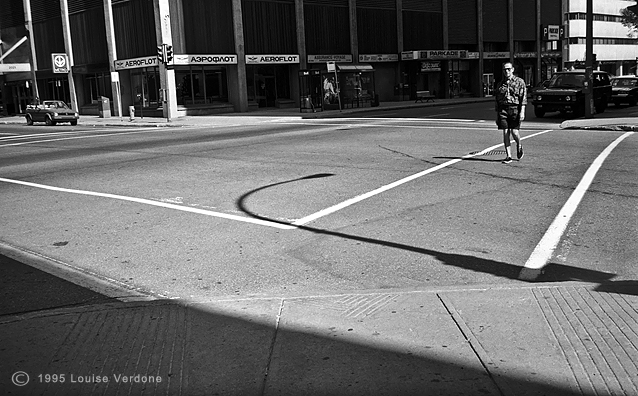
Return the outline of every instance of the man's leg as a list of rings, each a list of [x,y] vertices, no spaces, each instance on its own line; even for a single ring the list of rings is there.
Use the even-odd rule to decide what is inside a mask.
[[[511,162],[511,151],[510,134],[511,129],[507,128],[503,130],[503,139],[506,156],[505,160],[503,160],[504,163],[508,163]]]
[[[523,145],[522,147],[519,130],[518,128],[516,129],[512,129],[511,132],[514,139],[517,144],[517,158],[520,159],[523,157]]]

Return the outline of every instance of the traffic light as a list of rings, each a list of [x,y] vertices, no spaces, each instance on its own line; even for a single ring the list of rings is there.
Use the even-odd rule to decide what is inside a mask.
[[[166,63],[171,62],[173,59],[173,49],[172,45],[166,45]]]
[[[166,63],[166,49],[164,44],[161,44],[157,46],[157,55],[159,62],[164,63]]]

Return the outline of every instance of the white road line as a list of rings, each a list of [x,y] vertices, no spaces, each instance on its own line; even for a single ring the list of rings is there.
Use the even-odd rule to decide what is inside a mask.
[[[502,146],[502,143],[487,148],[477,153],[469,154],[459,158],[454,159],[391,183],[337,204],[295,221],[291,224],[300,226],[340,210],[374,196],[411,181],[469,158],[482,155],[497,148]],[[546,130],[523,137],[522,139],[528,139],[552,131]]]
[[[597,173],[603,163],[613,150],[617,146],[626,138],[635,132],[627,132],[619,137],[606,148],[601,153],[592,163],[577,186],[568,199],[530,256],[519,274],[519,279],[531,281],[536,279],[540,274],[551,258],[570,220]]]
[[[82,190],[70,189],[51,186],[11,179],[0,178],[0,182],[4,182],[37,188],[54,191],[84,195],[121,200],[170,209],[227,219],[287,230],[298,228],[291,225],[258,219],[245,217],[223,213],[211,211],[203,209],[183,206],[169,203],[140,198]]]
[[[46,139],[23,142],[4,144],[0,145],[0,148],[6,147],[26,145],[29,144],[35,144],[51,142],[69,140],[80,139],[95,138],[111,136],[122,135],[145,133],[163,132],[167,130],[165,129],[160,130],[154,129],[151,130],[147,128],[143,130],[137,129],[132,129],[120,130],[119,132],[77,136],[56,138],[54,139]],[[96,131],[90,131],[90,133],[94,133]]]

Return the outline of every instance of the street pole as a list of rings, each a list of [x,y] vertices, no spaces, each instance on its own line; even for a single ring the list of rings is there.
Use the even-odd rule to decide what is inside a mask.
[[[585,118],[591,118],[595,112],[593,107],[593,0],[587,0],[586,9],[586,39],[585,68],[586,72],[585,91]]]

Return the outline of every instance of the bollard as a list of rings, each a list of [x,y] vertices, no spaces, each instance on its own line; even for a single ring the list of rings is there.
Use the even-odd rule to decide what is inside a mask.
[[[135,107],[133,106],[129,106],[129,121],[133,121],[135,118]]]

